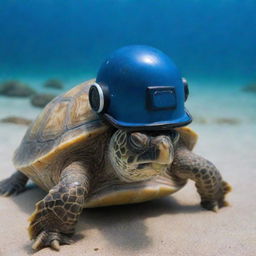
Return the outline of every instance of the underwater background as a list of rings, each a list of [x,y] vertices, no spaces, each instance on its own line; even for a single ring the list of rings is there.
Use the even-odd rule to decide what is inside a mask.
[[[18,146],[31,122],[51,99],[76,85],[96,76],[98,68],[106,56],[114,50],[125,45],[134,44],[146,44],[160,49],[171,57],[188,81],[190,93],[185,106],[194,118],[190,126],[200,135],[194,152],[213,162],[233,188],[227,199],[230,205],[216,213],[203,211],[199,205],[199,197],[192,181],[188,182],[186,187],[171,197],[139,205],[93,209],[87,210],[80,219],[75,245],[62,247],[60,256],[78,255],[125,256],[171,255],[224,256],[255,256],[256,246],[255,239],[256,221],[255,186],[256,172],[256,0],[57,0],[0,0],[0,180],[7,178],[15,172],[12,160],[14,151]],[[9,256],[23,256],[32,255],[43,256],[58,255],[46,249],[34,254],[27,233],[28,218],[34,210],[35,204],[46,195],[39,188],[31,186],[29,190],[18,196],[9,198],[0,197],[0,223],[1,231],[0,242],[0,255]]]
[[[129,44],[147,44],[160,49],[170,55],[186,77],[208,80],[217,80],[251,82],[256,80],[255,70],[256,66],[256,19],[255,14],[256,4],[255,0],[219,0],[213,1],[191,0],[80,0],[73,1],[51,0],[1,0],[0,7],[0,75],[2,79],[29,77],[43,77],[52,76],[62,79],[74,79],[78,77],[85,78],[89,74],[95,75],[98,68],[104,57],[117,48]]]

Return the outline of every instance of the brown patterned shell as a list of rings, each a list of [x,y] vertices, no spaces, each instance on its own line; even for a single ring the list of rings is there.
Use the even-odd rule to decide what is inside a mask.
[[[101,133],[105,132],[108,128],[91,109],[88,100],[88,91],[89,87],[95,80],[90,80],[75,87],[69,91],[57,97],[50,102],[39,115],[29,128],[14,155],[14,164],[17,169],[23,169],[24,167],[32,165],[36,163],[43,162],[46,157],[48,159],[53,157],[60,152],[71,146],[81,143],[81,141],[85,142],[88,137],[96,136]]]

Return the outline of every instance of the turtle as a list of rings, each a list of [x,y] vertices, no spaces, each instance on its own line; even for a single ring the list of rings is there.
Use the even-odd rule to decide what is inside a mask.
[[[71,237],[74,233],[76,224],[83,208],[102,207],[143,202],[172,194],[182,188],[190,178],[194,181],[201,199],[202,208],[215,211],[219,208],[227,205],[225,195],[231,190],[231,186],[224,180],[216,167],[208,160],[192,152],[199,136],[190,127],[183,127],[160,131],[149,130],[131,131],[111,126],[91,109],[88,99],[88,89],[95,80],[92,79],[73,88],[69,91],[58,96],[50,102],[29,127],[14,155],[13,162],[17,171],[10,177],[0,182],[0,194],[7,195],[18,194],[25,190],[26,184],[30,179],[48,193],[42,200],[36,203],[35,210],[29,219],[30,223],[28,228],[30,239],[34,240],[31,248],[38,249],[49,247],[58,251],[61,245],[71,243]]]

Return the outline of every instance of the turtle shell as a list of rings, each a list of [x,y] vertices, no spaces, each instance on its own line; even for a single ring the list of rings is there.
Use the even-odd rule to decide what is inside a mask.
[[[88,137],[93,138],[93,137],[105,132],[109,127],[100,120],[99,118],[91,109],[88,98],[88,91],[90,86],[95,80],[90,80],[75,87],[69,91],[55,98],[48,104],[31,125],[27,131],[20,145],[15,152],[13,160],[14,164],[17,169],[22,171],[30,177],[33,177],[33,173],[26,173],[30,170],[26,168],[36,165],[42,166],[47,162],[54,161],[55,156],[67,148],[74,147],[78,144],[86,141]]]

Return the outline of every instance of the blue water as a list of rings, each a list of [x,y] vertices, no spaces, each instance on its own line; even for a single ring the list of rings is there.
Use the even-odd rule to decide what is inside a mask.
[[[213,1],[201,0],[77,0],[1,0],[0,5],[0,79],[4,79],[28,77],[57,77],[61,79],[81,77],[85,77],[89,74],[95,75],[100,64],[104,57],[118,47],[129,44],[147,44],[159,48],[171,56],[186,77],[193,79],[232,81],[241,81],[241,84],[256,81],[256,0],[217,0]]]

